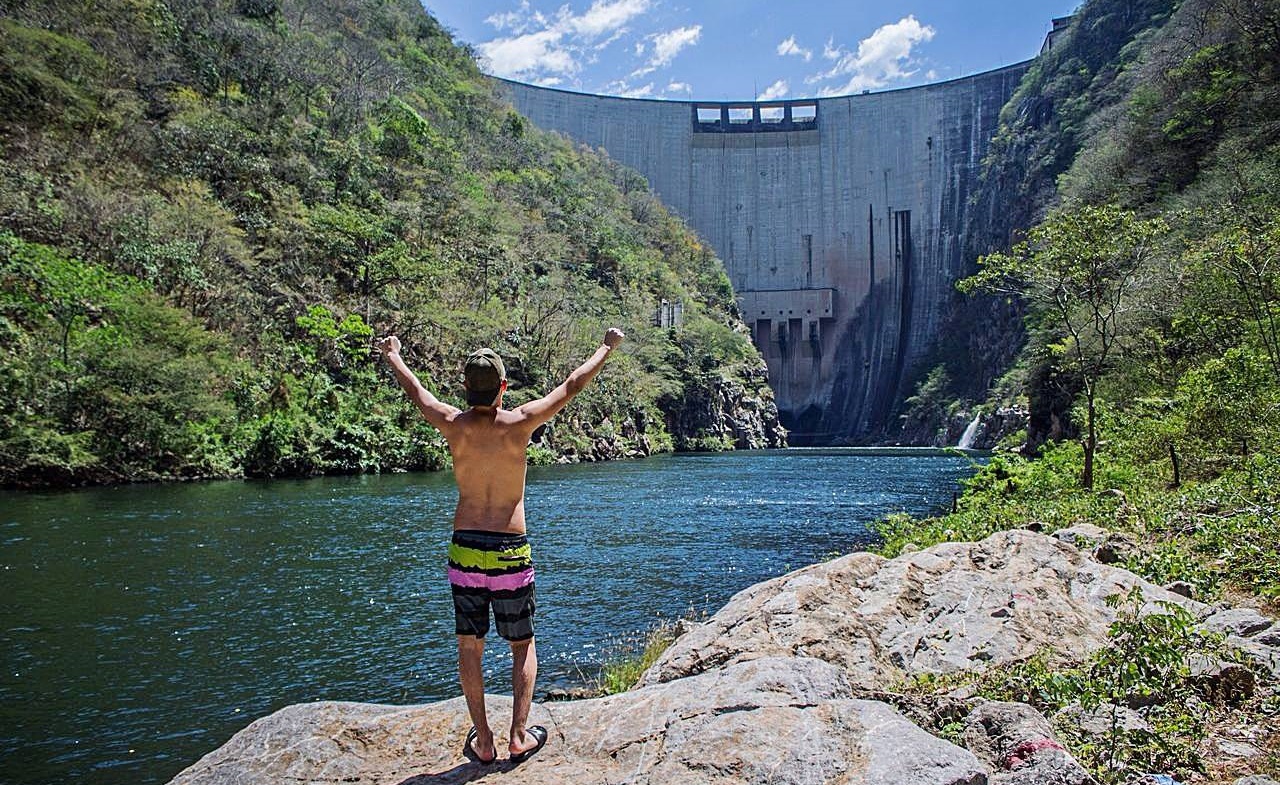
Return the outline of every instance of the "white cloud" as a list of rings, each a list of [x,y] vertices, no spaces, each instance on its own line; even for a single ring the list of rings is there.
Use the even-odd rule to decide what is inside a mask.
[[[608,38],[593,45],[593,50],[598,52],[610,46],[629,32],[627,28],[620,28],[611,34]]]
[[[756,97],[756,101],[770,101],[784,97],[788,94],[790,89],[787,80],[779,79],[769,86]]]
[[[700,38],[702,25],[692,25],[649,36],[653,46],[653,55],[648,63],[651,68],[663,67],[670,64],[675,57],[684,49],[697,43]]]
[[[652,43],[653,54],[645,64],[630,73],[628,77],[632,79],[642,77],[660,68],[669,65],[678,53],[684,49],[697,43],[700,38],[701,25],[693,25],[647,36],[647,40]],[[642,51],[638,45],[637,55]]]
[[[651,0],[597,0],[583,14],[574,14],[568,5],[562,6],[553,19],[549,19],[530,7],[527,0],[523,0],[517,11],[491,15],[485,20],[497,30],[512,33],[477,45],[477,49],[490,72],[498,76],[538,81],[577,74],[591,51],[597,51],[618,39],[628,23],[645,13],[651,7]]]
[[[550,29],[507,38],[501,38],[480,44],[477,49],[487,61],[492,72],[499,76],[527,76],[536,78],[546,74],[571,75],[579,69],[575,53],[561,44],[561,35]]]
[[[499,31],[508,30],[517,35],[525,33],[532,29],[546,25],[546,19],[541,13],[531,8],[527,0],[522,0],[519,10],[515,11],[494,14],[486,18],[484,21]]]
[[[579,16],[574,16],[567,11],[567,5],[561,9],[561,16],[569,27],[577,34],[591,38],[616,31],[649,9],[649,0],[615,0],[611,2],[604,0],[596,0],[586,12]]]
[[[793,34],[792,36],[778,44],[776,51],[779,56],[786,56],[793,55],[802,57],[806,63],[811,61],[813,54],[812,50],[803,48],[798,45]]]
[[[653,95],[654,87],[653,83],[648,83],[639,87],[633,87],[629,85],[623,80],[618,80],[608,84],[605,89],[607,93],[623,97],[634,98],[638,98],[649,97]]]
[[[842,95],[885,86],[894,81],[904,79],[914,75],[912,55],[913,48],[919,43],[931,40],[935,34],[934,28],[922,24],[911,14],[894,23],[880,27],[868,37],[859,42],[856,54],[845,50],[830,39],[824,47],[823,57],[834,62],[830,69],[807,77],[805,82],[814,83],[835,80],[845,80],[838,84],[822,86],[819,91],[820,96]]]
[[[692,85],[686,82],[672,81],[667,86],[664,91],[667,93],[677,93],[692,94]]]

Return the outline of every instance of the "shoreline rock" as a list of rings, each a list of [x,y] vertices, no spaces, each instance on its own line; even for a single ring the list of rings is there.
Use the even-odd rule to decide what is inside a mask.
[[[640,680],[642,685],[677,679],[723,665],[762,656],[801,656],[818,658],[841,666],[856,686],[873,689],[916,674],[942,675],[1020,661],[1047,647],[1086,653],[1101,647],[1116,613],[1105,598],[1140,586],[1149,604],[1158,600],[1178,603],[1202,619],[1212,608],[1172,593],[1120,568],[1100,564],[1066,543],[1021,529],[996,533],[979,543],[946,543],[888,560],[870,553],[855,553],[752,586],[735,596],[703,626],[678,639]]]
[[[173,779],[173,785],[242,785],[283,782],[344,782],[398,785],[469,782],[481,776],[519,783],[615,783],[801,785],[834,781],[885,785],[961,785],[1094,782],[1053,735],[1049,721],[1029,706],[988,701],[957,694],[928,702],[890,692],[914,676],[941,676],[1017,662],[1049,646],[1079,656],[1105,645],[1107,629],[1116,613],[1105,597],[1140,586],[1148,602],[1174,602],[1216,627],[1252,635],[1239,641],[1279,660],[1263,618],[1196,602],[1090,558],[1087,537],[1078,544],[1017,529],[975,543],[947,543],[890,560],[870,553],[852,554],[748,587],[710,619],[679,638],[630,691],[605,697],[534,704],[530,722],[548,726],[552,741],[537,756],[515,769],[507,760],[489,767],[464,761],[460,747],[470,724],[462,698],[418,706],[323,703],[290,706],[255,722]],[[489,696],[493,720],[509,717],[510,697]],[[964,747],[941,726],[963,727]]]
[[[410,707],[328,702],[290,706],[255,722],[172,780],[173,785],[208,783],[342,782],[392,784],[469,782],[481,774],[513,772],[510,780],[525,783],[689,783],[722,782],[801,785],[844,778],[873,785],[982,785],[987,771],[973,754],[920,729],[887,704],[853,697],[848,684],[831,664],[804,658],[765,658],[682,680],[585,701],[534,704],[530,722],[547,726],[551,740],[545,750],[517,768],[504,759],[489,767],[463,760],[460,746],[470,724],[463,699]],[[510,697],[489,696],[493,716],[510,716]]]

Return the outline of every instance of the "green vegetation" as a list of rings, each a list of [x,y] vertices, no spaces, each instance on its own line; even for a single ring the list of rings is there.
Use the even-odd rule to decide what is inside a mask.
[[[1159,584],[1185,580],[1197,598],[1280,608],[1280,286],[1280,32],[1277,0],[1185,0],[1176,4],[1088,0],[1066,38],[1032,68],[1009,108],[987,169],[987,183],[1005,196],[1020,193],[1027,220],[1021,242],[987,255],[961,288],[1022,303],[1025,344],[1009,371],[989,390],[984,409],[1013,405],[1030,413],[1027,429],[1008,437],[994,456],[969,479],[953,513],[920,521],[897,515],[880,523],[886,556],[946,541],[977,540],[1001,530],[1028,527],[1047,532],[1086,522],[1108,530],[1121,565]],[[1233,656],[1194,633],[1194,619],[1172,604],[1151,612],[1136,595],[1121,599],[1108,645],[1082,661],[1077,653],[1048,651],[1028,661],[978,674],[921,680],[912,689],[935,694],[965,683],[986,697],[1029,702],[1051,715],[1070,706],[1104,715],[1102,731],[1085,731],[1072,710],[1054,716],[1059,735],[1102,783],[1127,782],[1143,771],[1162,771],[1207,782],[1278,769],[1274,678],[1256,670],[1267,686],[1241,705],[1224,705],[1214,696],[1196,693],[1188,669],[1192,655]],[[1207,738],[1223,727],[1252,733],[1265,752],[1243,771],[1229,767]],[[950,368],[931,372],[915,401],[917,416],[948,411]],[[1115,705],[1137,708],[1146,726],[1136,729],[1115,721]]]
[[[1094,61],[1097,43],[1083,25],[1132,6],[1109,0],[1086,2],[1067,40],[1029,73],[1021,91],[1024,103],[1038,90],[1053,92],[1071,62],[1087,62],[1097,74],[1107,73],[1105,94],[1057,114],[1054,123],[1074,122],[1076,145],[1059,181],[1061,203],[1008,252],[989,254],[962,288],[1019,297],[1025,306],[1027,342],[1017,363],[991,392],[995,400],[1019,402],[1033,415],[1028,431],[1011,436],[1005,447],[1022,447],[1022,455],[1001,453],[970,480],[954,514],[918,523],[897,517],[882,523],[887,553],[947,540],[980,538],[995,531],[1037,522],[1049,531],[1083,521],[1131,535],[1138,544],[1129,566],[1156,581],[1187,580],[1209,596],[1239,591],[1265,599],[1280,597],[1280,408],[1280,141],[1271,131],[1280,120],[1278,2],[1184,2],[1171,12],[1152,15],[1110,61]],[[943,377],[939,371],[923,394],[939,407]],[[1006,115],[1006,136],[1026,127],[1020,115]]]
[[[1155,240],[1167,230],[1161,218],[1141,222],[1132,213],[1109,206],[1095,207],[1086,205],[1074,210],[1064,210],[1030,231],[1027,240],[1014,246],[1011,251],[982,257],[980,273],[959,283],[962,291],[981,289],[994,293],[1020,295],[1042,314],[1052,329],[1064,336],[1062,341],[1049,346],[1062,367],[1079,379],[1085,406],[1084,456],[1081,485],[1092,490],[1094,460],[1097,447],[1097,411],[1098,387],[1110,365],[1120,337],[1120,310],[1153,252]]]
[[[707,614],[690,607],[678,620],[660,619],[633,640],[624,640],[616,645],[595,679],[594,692],[601,695],[615,694],[628,690],[636,684],[645,671],[651,667],[684,631],[687,626],[705,622]]]
[[[1280,706],[1273,697],[1233,695],[1193,677],[1193,660],[1224,656],[1220,639],[1197,632],[1194,618],[1178,605],[1160,602],[1149,608],[1139,588],[1107,599],[1118,614],[1109,631],[1107,645],[1081,661],[1068,653],[1045,651],[1025,661],[979,673],[915,677],[906,688],[909,694],[929,696],[967,686],[974,695],[993,700],[1026,702],[1052,717],[1055,731],[1072,753],[1100,782],[1109,785],[1130,782],[1147,772],[1178,772],[1180,779],[1209,773],[1205,737],[1213,728],[1229,725],[1263,727],[1280,715]],[[1132,708],[1142,708],[1142,723],[1134,723],[1125,716]]]
[[[458,403],[460,358],[477,345],[491,345],[507,358],[514,404],[543,393],[589,353],[605,327],[615,323],[629,332],[628,350],[540,440],[532,460],[574,460],[721,445],[700,429],[718,387],[730,382],[767,398],[756,354],[735,314],[731,287],[717,259],[649,192],[643,179],[597,154],[527,126],[480,73],[471,59],[414,0],[249,2],[178,0],[83,2],[7,2],[0,24],[0,380],[9,402],[0,418],[0,484],[69,484],[149,478],[299,475],[437,468],[448,462],[442,443],[410,411],[369,349],[373,334],[399,333],[410,365],[444,397]],[[661,298],[685,304],[681,329],[654,329],[651,316]]]
[[[638,645],[621,650],[616,657],[605,663],[596,681],[596,690],[599,694],[608,695],[624,692],[635,685],[646,670],[653,665],[678,637],[676,623],[663,621],[647,631]]]

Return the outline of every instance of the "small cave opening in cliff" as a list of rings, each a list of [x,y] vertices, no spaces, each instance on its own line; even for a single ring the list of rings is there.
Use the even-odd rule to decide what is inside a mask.
[[[797,411],[779,409],[779,419],[783,426],[789,431],[788,442],[790,446],[823,446],[831,443],[830,435],[818,432],[823,416],[824,410],[815,404],[810,404]]]

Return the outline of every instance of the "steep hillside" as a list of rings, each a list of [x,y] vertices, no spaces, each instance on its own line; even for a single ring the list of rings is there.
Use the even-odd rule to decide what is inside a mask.
[[[1160,217],[1169,227],[1152,262],[1137,272],[1115,314],[1118,349],[1102,374],[1116,384],[1117,403],[1138,396],[1173,397],[1184,374],[1234,351],[1256,356],[1265,365],[1280,369],[1275,326],[1277,295],[1274,240],[1280,167],[1280,5],[1272,0],[1185,0],[1179,3],[1136,3],[1096,0],[1083,5],[1066,42],[1030,71],[1020,93],[1006,108],[1007,119],[988,166],[989,197],[1012,204],[1010,230],[1028,229],[1055,211],[1072,213],[1084,205],[1113,204],[1140,217]],[[1030,414],[1028,438],[1032,446],[1077,432],[1071,409],[1081,388],[1081,379],[1054,347],[1064,337],[1055,320],[1032,308],[1025,348],[1013,373],[995,393],[1007,401],[1025,391]]]
[[[640,178],[593,153],[532,129],[495,95],[470,58],[414,0],[53,2],[5,2],[0,29],[0,390],[10,403],[0,414],[0,481],[8,485],[61,484],[164,477],[301,475],[440,467],[448,458],[441,441],[410,412],[369,350],[374,333],[399,333],[411,365],[435,390],[457,396],[460,358],[477,345],[490,345],[508,358],[513,404],[542,393],[590,351],[606,326],[617,323],[629,333],[628,350],[531,449],[532,461],[595,459],[675,449],[779,445],[783,439],[759,358],[736,317],[731,288],[717,259],[659,204]],[[683,322],[674,329],[652,327],[661,300],[683,303]]]
[[[1134,65],[1171,15],[1176,0],[1139,0],[1135,2],[1083,2],[1065,34],[1058,36],[1053,47],[1037,57],[1001,114],[1000,128],[983,163],[981,182],[973,195],[975,219],[962,236],[963,256],[974,261],[983,254],[1004,250],[1036,223],[1058,200],[1056,181],[1088,143],[1101,114],[1120,105],[1135,76]],[[945,330],[930,369],[904,413],[902,441],[953,444],[999,377],[1012,366],[1027,341],[1021,304],[1004,297],[956,294],[951,310],[950,328]],[[982,408],[993,433],[998,429],[995,403]],[[1036,422],[1046,434],[1050,426],[1039,411]]]
[[[1003,146],[989,173],[1009,175],[1003,188],[1033,221],[1012,246],[987,255],[964,287],[1019,304],[1025,316],[1025,342],[1010,372],[994,387],[985,408],[1022,410],[1025,428],[1004,439],[1005,448],[971,479],[953,514],[922,521],[897,516],[880,524],[887,556],[951,540],[979,540],[997,531],[1024,527],[1088,541],[1093,555],[1202,602],[1243,602],[1274,614],[1280,600],[1280,315],[1280,5],[1276,0],[1182,0],[1157,13],[1138,2],[1088,0],[1058,56],[1029,74],[1023,103],[1010,104]],[[1255,689],[1230,701],[1178,701],[1176,710],[1122,696],[1145,730],[1113,735],[1090,771],[1099,782],[1120,785],[1153,771],[1186,783],[1228,783],[1280,777],[1274,662],[1237,658]],[[1037,666],[1031,658],[1017,688],[1041,696],[1102,672],[1095,668],[1079,681],[1068,666]],[[1092,32],[1137,14],[1152,24],[1096,62]],[[1167,627],[1134,629],[1129,646],[1152,653],[1171,640]],[[1204,740],[1224,728],[1253,744],[1244,755]],[[1067,735],[1065,744],[1078,756],[1099,749],[1097,742]],[[1056,727],[1065,735],[1081,724],[1063,714]],[[1046,686],[1027,688],[1026,675],[1038,668]],[[1050,660],[1071,653],[1045,648]],[[1058,88],[1078,85],[1075,97]]]

